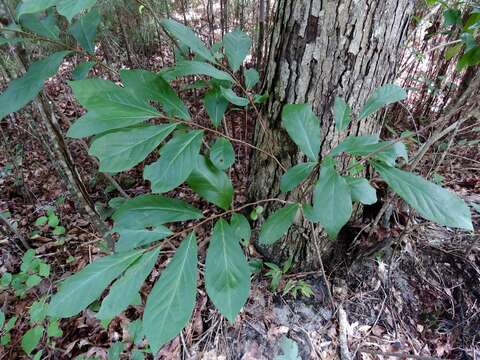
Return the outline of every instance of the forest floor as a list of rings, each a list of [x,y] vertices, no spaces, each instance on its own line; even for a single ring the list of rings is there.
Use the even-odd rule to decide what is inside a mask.
[[[368,258],[341,264],[327,273],[337,308],[341,305],[347,315],[348,348],[355,357],[361,359],[410,358],[401,354],[450,359],[473,359],[480,354],[480,239],[478,235],[471,235],[435,226],[414,216],[408,229],[403,224],[408,210],[399,204],[386,223],[379,227],[370,241],[365,233],[356,240],[360,246],[392,239],[391,244]],[[29,328],[28,309],[34,300],[50,293],[58,280],[82,268],[93,259],[104,253],[101,240],[86,216],[77,210],[60,177],[56,173],[47,154],[42,148],[35,110],[31,107],[2,123],[4,149],[0,154],[0,211],[7,211],[21,234],[30,240],[38,255],[52,266],[52,275],[21,298],[6,290],[0,294],[0,303],[7,317],[16,314],[19,319],[13,331],[11,345],[0,350],[0,359],[21,359],[23,352],[20,347],[21,335]],[[263,272],[254,276],[252,291],[247,304],[234,324],[228,324],[214,309],[201,288],[192,320],[183,333],[162,350],[159,359],[273,359],[280,351],[281,338],[285,335],[297,342],[302,359],[339,359],[340,336],[337,312],[331,308],[321,272],[298,273],[290,272],[283,277],[282,284],[291,279],[303,279],[312,287],[313,295],[308,298],[274,293],[269,290],[270,281]],[[130,323],[141,316],[141,307],[133,306],[105,327],[95,318],[93,309],[86,310],[80,316],[60,321],[64,335],[44,345],[44,354],[53,359],[69,359],[79,356],[106,358],[110,344],[121,341],[127,344],[124,355],[133,347],[128,328]],[[469,202],[480,204],[479,146],[457,140],[437,173],[443,176],[442,183]],[[107,202],[118,194],[103,176],[96,172],[96,166],[80,141],[69,141],[70,151],[92,197],[107,216],[109,211]],[[59,74],[48,82],[46,88],[63,131],[82,113],[65,81],[71,77],[72,64],[64,64]],[[249,155],[246,148],[236,147],[238,158],[231,175],[236,189],[235,202],[245,202]],[[19,271],[22,254],[9,237],[0,239],[0,273]],[[232,112],[226,115],[232,137],[251,141],[253,131],[253,119],[243,112]],[[142,180],[141,167],[115,178],[131,197],[147,192],[149,185]],[[54,236],[48,226],[35,227],[35,220],[53,207],[66,231],[66,235]],[[214,211],[211,206],[202,201],[186,188],[181,188],[171,195],[191,201],[206,213]],[[165,264],[166,257],[159,262],[142,290],[144,298]],[[189,107],[197,122],[207,121],[201,103],[190,101]],[[360,219],[350,227],[359,230],[369,223],[370,219]],[[207,242],[208,228],[198,234],[200,244]],[[480,215],[473,212],[475,228],[480,229]],[[195,99],[192,90],[183,93],[184,99]],[[249,256],[257,256],[254,247],[250,245]]]

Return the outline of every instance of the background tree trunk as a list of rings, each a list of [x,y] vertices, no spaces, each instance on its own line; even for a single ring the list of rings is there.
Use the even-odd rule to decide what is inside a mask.
[[[263,110],[264,118],[269,130],[267,135],[257,123],[255,139],[256,146],[267,149],[277,157],[286,168],[306,160],[281,127],[281,109],[287,103],[310,103],[321,122],[321,156],[327,154],[346,134],[340,135],[336,132],[331,111],[335,95],[343,97],[357,112],[374,89],[394,79],[399,51],[408,26],[414,3],[410,0],[387,1],[377,0],[300,0],[280,0],[277,6],[268,59],[264,89],[271,97]],[[318,260],[309,224],[298,218],[290,232],[273,247],[258,248],[265,256],[278,261],[291,255],[304,268],[316,268]],[[289,200],[300,201],[298,191],[287,195],[280,195],[280,177],[283,172],[274,161],[257,151],[252,161],[250,195],[253,200],[280,196]],[[348,129],[348,134],[362,134],[378,132],[380,122],[376,119],[367,119]],[[342,251],[335,247],[342,241],[330,242],[317,227],[320,248],[324,257],[328,258]],[[271,208],[265,212],[264,220],[275,209]]]

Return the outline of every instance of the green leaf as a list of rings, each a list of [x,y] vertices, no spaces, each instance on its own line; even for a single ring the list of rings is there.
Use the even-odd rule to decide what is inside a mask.
[[[460,228],[468,230],[473,230],[470,210],[464,201],[455,194],[418,176],[411,173],[377,163],[373,166],[392,189],[397,194],[424,217],[429,220],[449,227]]]
[[[352,111],[349,105],[343,99],[339,97],[335,97],[335,100],[333,110],[335,121],[336,126],[338,131],[343,131],[347,128],[351,121],[351,113]]]
[[[44,328],[41,326],[35,326],[27,331],[23,336],[21,342],[22,349],[24,350],[27,355],[30,355],[32,351],[36,348],[40,341],[42,337],[44,332]]]
[[[17,37],[13,38],[5,38],[0,36],[0,46],[3,45],[9,44],[10,45],[14,45],[18,43],[24,42],[25,40],[25,39]]]
[[[195,305],[196,296],[197,270],[197,248],[196,237],[194,233],[190,233],[183,241],[165,270],[162,272],[161,276],[152,289],[147,300],[143,317],[143,325],[144,331],[153,353],[157,353],[161,347],[177,336],[186,325],[190,319]]]
[[[50,265],[47,264],[42,262],[42,263],[39,264],[38,274],[43,277],[48,277],[50,274],[50,269],[51,271]]]
[[[210,159],[215,166],[216,167],[221,170],[225,170],[232,166],[235,161],[235,153],[232,145],[228,139],[221,137],[219,137],[212,146],[210,150]]]
[[[122,342],[116,342],[111,345],[109,350],[107,359],[110,360],[120,360],[122,352],[123,352],[124,348],[124,343]]]
[[[454,57],[460,52],[464,45],[465,44],[460,43],[460,44],[455,45],[448,48],[445,52],[445,58],[447,61],[452,59]]]
[[[67,278],[61,283],[57,292],[51,299],[48,309],[48,315],[55,318],[64,318],[74,316],[84,309],[101,295],[105,288],[127,268],[143,254],[140,250],[135,252],[121,253],[103,257],[86,266],[84,269]]]
[[[0,332],[3,328],[3,326],[5,322],[5,315],[3,311],[1,309],[0,311]]]
[[[240,246],[238,237],[228,223],[224,220],[220,218],[215,224],[209,246],[207,252],[205,264],[205,286],[210,299],[220,312],[224,316],[233,324],[237,315],[247,300],[250,288],[250,269],[247,261]]]
[[[396,102],[401,101],[407,98],[407,94],[405,90],[397,85],[393,84],[387,84],[375,90],[373,94],[369,98],[361,110],[359,116],[359,120],[363,119],[373,114],[380,109],[392,103]]]
[[[349,136],[346,138],[330,152],[330,156],[335,156],[339,155],[343,152],[351,154],[356,154],[363,151],[366,146],[374,144],[378,144],[379,140],[378,135],[366,135],[362,136]]]
[[[121,88],[109,81],[97,79],[89,79],[72,82],[69,82],[77,99],[89,112],[83,116],[72,125],[67,133],[68,137],[79,138],[86,137],[97,134],[138,124],[161,115],[158,111],[147,103],[147,100],[138,98],[134,93],[127,88]]]
[[[459,70],[463,70],[465,68],[469,66],[480,64],[480,46],[476,46],[468,51],[464,53],[464,54],[460,59],[457,65],[457,69]]]
[[[197,193],[202,197],[225,210],[229,209],[232,202],[233,196],[233,187],[230,178],[222,171],[217,169],[208,159],[203,156],[200,156],[197,162],[197,166],[191,173],[187,180],[187,184],[191,187],[193,191]]]
[[[248,101],[246,98],[240,97],[235,94],[232,89],[228,88],[225,88],[221,86],[220,89],[222,96],[231,103],[235,105],[240,107],[244,107],[248,105]]]
[[[205,108],[214,126],[216,127],[220,126],[221,122],[223,118],[229,102],[223,96],[219,88],[215,88],[208,91],[205,95],[203,100]]]
[[[47,333],[48,337],[59,337],[63,336],[63,332],[59,326],[59,324],[58,320],[53,320],[55,321],[50,321],[50,322],[47,328]]]
[[[48,217],[46,216],[42,216],[38,218],[37,219],[35,222],[36,227],[37,226],[41,226],[45,225],[48,221]]]
[[[312,111],[309,104],[291,104],[283,106],[282,117],[282,124],[291,138],[308,158],[312,161],[317,161],[320,150],[320,123],[318,119]]]
[[[66,231],[65,227],[61,226],[57,226],[53,229],[52,233],[54,233],[52,234],[58,236],[63,235],[67,232]]]
[[[183,221],[194,220],[202,218],[202,213],[191,205],[181,200],[168,198],[160,195],[143,195],[127,200],[123,205],[119,207],[112,217],[117,224],[125,228],[138,229],[142,229],[146,227],[156,227],[165,223]]]
[[[143,246],[147,245],[153,242],[161,240],[173,234],[172,233],[171,230],[164,226],[159,225],[153,228],[141,228],[139,229],[125,228],[121,226],[116,226],[112,228],[112,232],[119,233],[120,237],[116,244],[115,249],[118,252],[123,252],[127,251]]]
[[[55,5],[58,0],[23,0],[18,6],[16,10],[17,19],[19,19],[22,15],[27,14],[32,14],[37,13],[41,11],[43,11]]]
[[[93,141],[89,151],[89,155],[97,157],[100,163],[99,171],[103,172],[114,173],[130,169],[145,159],[152,151],[156,149],[165,138],[176,128],[177,124],[150,125],[136,128],[124,129],[108,133],[98,138]]]
[[[175,188],[184,182],[189,176],[198,163],[199,151],[202,144],[203,132],[198,130],[176,134],[160,151],[160,159],[154,163],[145,167],[144,172],[144,179],[151,181],[152,192],[161,193],[167,192]]]
[[[60,30],[57,25],[55,15],[52,13],[45,17],[40,18],[35,15],[31,14],[26,14],[21,17],[20,22],[24,28],[32,32],[45,37],[56,40],[59,40],[59,36]]]
[[[238,29],[233,30],[235,31],[226,34],[223,38],[223,43],[225,52],[231,69],[234,73],[239,69],[249,52],[252,43],[250,38],[243,32]]]
[[[165,19],[161,21],[163,27],[167,32],[178,40],[178,41],[187,46],[191,49],[191,51],[208,61],[215,62],[215,58],[212,53],[205,45],[197,36],[194,31],[187,27],[171,19]]]
[[[137,319],[137,320],[131,322],[128,326],[128,333],[130,338],[134,345],[140,345],[144,337],[143,324],[141,319]]]
[[[28,276],[28,277],[26,281],[26,285],[28,289],[32,288],[38,285],[42,280],[43,279],[39,276],[35,274]]]
[[[282,350],[283,354],[284,355],[279,355],[275,357],[275,360],[301,360],[299,353],[298,346],[296,342],[284,336],[282,339],[281,345],[280,346]]]
[[[313,201],[314,211],[320,223],[324,228],[330,238],[336,238],[343,226],[347,223],[351,216],[352,212],[352,201],[350,188],[345,179],[340,176],[335,169],[333,160],[327,158],[321,168],[320,178],[316,185],[314,190]]]
[[[352,201],[361,203],[367,205],[371,205],[377,202],[376,190],[369,183],[367,179],[363,178],[357,178],[348,176],[350,177],[345,177],[346,182],[350,186]]]
[[[59,225],[60,221],[57,215],[55,214],[51,214],[48,218],[48,225],[52,228],[53,228]]]
[[[444,11],[443,15],[444,19],[444,22],[445,26],[452,26],[460,23],[461,21],[461,11],[457,9],[452,9],[452,8]]]
[[[251,230],[250,225],[247,219],[244,215],[237,213],[235,213],[231,216],[230,225],[236,236],[242,240],[243,240],[244,244],[249,242],[248,241],[250,240],[251,236]]]
[[[47,312],[47,304],[46,304],[44,299],[40,299],[40,300],[33,302],[29,310],[30,322],[35,323],[41,322],[46,318]]]
[[[90,71],[96,63],[93,61],[88,61],[82,63],[78,65],[72,73],[72,79],[75,80],[81,80],[85,79]]]
[[[5,325],[3,329],[4,333],[8,333],[9,332],[13,329],[15,325],[17,320],[17,316],[14,316],[8,320]]]
[[[317,164],[317,162],[309,162],[305,163],[300,163],[289,169],[286,173],[281,176],[280,183],[280,188],[282,192],[289,192],[295,188],[306,179],[311,173]]]
[[[123,70],[120,72],[120,76],[125,86],[127,87],[138,96],[150,100],[157,101],[161,104],[164,111],[170,116],[180,118],[187,121],[191,119],[188,109],[171,86],[161,75],[152,72],[136,69],[134,70]]]
[[[103,301],[99,311],[96,315],[97,319],[106,320],[113,319],[130,305],[138,295],[139,291],[145,280],[152,270],[158,257],[160,249],[158,248],[144,254],[137,260],[126,270],[124,275],[114,282],[108,294]]]
[[[244,71],[245,85],[247,89],[251,89],[252,88],[259,82],[260,78],[258,71],[252,68],[253,69],[245,69]]]
[[[23,77],[11,81],[8,88],[0,96],[0,120],[9,114],[17,111],[34,99],[43,87],[44,81],[56,74],[57,71],[64,58],[70,52],[66,51],[62,51],[53,54],[48,57],[33,63]]]
[[[299,208],[299,204],[290,204],[272,213],[263,225],[259,237],[259,243],[263,245],[271,245],[278,241],[281,237],[287,233],[290,227],[294,221]]]
[[[82,12],[91,8],[95,4],[97,0],[56,0],[59,2],[55,5],[59,14],[67,18],[68,22],[70,23],[74,16]]]
[[[214,79],[228,81],[233,83],[234,79],[227,73],[223,71],[219,70],[213,66],[207,63],[199,61],[183,61],[176,64],[172,74],[176,77],[182,76],[197,75],[205,75],[214,78]]]
[[[95,8],[86,14],[82,16],[68,29],[70,33],[86,51],[92,54],[95,53],[95,46],[94,42],[97,34],[97,28],[100,23],[101,19],[99,12]]]

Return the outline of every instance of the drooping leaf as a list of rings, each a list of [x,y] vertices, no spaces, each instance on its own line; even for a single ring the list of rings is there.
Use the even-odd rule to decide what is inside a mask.
[[[167,32],[178,40],[178,41],[187,46],[191,49],[191,51],[208,61],[215,62],[215,58],[212,53],[205,45],[197,36],[194,31],[180,23],[175,21],[171,19],[165,19],[161,21],[163,27]]]
[[[145,167],[144,174],[144,179],[149,180],[151,184],[152,191],[158,193],[163,193],[172,190],[184,182],[195,168],[197,164],[199,156],[199,151],[202,143],[203,131],[189,131],[189,132],[175,135],[160,151],[160,159],[154,163]]]
[[[352,111],[349,105],[345,101],[345,100],[339,97],[335,97],[335,100],[333,110],[335,121],[336,126],[338,131],[343,131],[347,128],[351,121],[351,113]]]
[[[16,10],[16,15],[18,20],[22,15],[27,14],[32,14],[40,12],[45,10],[55,5],[58,0],[23,0],[18,6]]]
[[[429,220],[445,226],[473,230],[470,210],[464,201],[455,194],[414,174],[378,163],[376,163],[375,168],[392,189],[397,194],[424,217]]]
[[[457,65],[457,70],[462,70],[467,67],[480,64],[480,46],[477,46],[467,51],[460,59]]]
[[[217,168],[221,170],[225,170],[232,166],[235,161],[235,153],[232,145],[228,139],[219,136],[212,146],[210,150],[210,159],[213,164]]]
[[[350,177],[345,177],[346,182],[350,186],[352,201],[361,203],[367,205],[371,205],[377,202],[376,190],[369,183],[367,179],[363,178],[357,178],[348,176]]]
[[[214,126],[216,127],[220,126],[221,122],[223,118],[229,102],[223,96],[219,88],[215,88],[208,91],[205,95],[203,100],[205,108]]]
[[[451,26],[462,23],[461,22],[461,11],[457,9],[450,8],[450,9],[445,10],[443,14],[445,27],[446,26]]]
[[[32,351],[36,348],[40,341],[43,335],[44,331],[44,330],[43,326],[35,326],[27,331],[23,336],[21,342],[22,349],[24,350],[27,355],[30,355]]]
[[[259,237],[259,243],[263,245],[271,245],[273,244],[286,234],[288,230],[294,221],[299,208],[299,204],[291,204],[272,213],[263,225]]]
[[[335,169],[333,161],[328,159],[323,162],[321,169],[320,177],[314,189],[313,202],[315,217],[318,218],[320,223],[331,238],[336,238],[343,226],[347,223],[351,216],[352,212],[352,201],[350,188],[345,179],[340,176]]]
[[[65,56],[69,55],[69,51],[63,51],[52,54],[48,57],[33,63],[29,68],[26,74],[20,78],[11,81],[8,88],[0,96],[0,120],[9,114],[17,111],[34,99],[43,87],[44,81],[53,76],[57,71]]]
[[[310,160],[314,161],[318,160],[318,156],[320,151],[320,123],[318,119],[312,111],[309,104],[290,104],[284,106],[282,113],[282,124],[288,133],[290,137]]]
[[[21,17],[20,21],[23,27],[32,32],[50,39],[58,40],[59,38],[60,29],[58,28],[54,14],[50,13],[47,17],[40,18],[35,15],[31,14],[26,14]]]
[[[458,54],[462,49],[464,45],[465,44],[460,43],[459,44],[449,47],[445,52],[445,58],[447,61],[450,60]]]
[[[228,81],[233,83],[234,81],[232,77],[227,73],[218,69],[211,65],[207,63],[193,60],[194,61],[183,61],[176,64],[172,72],[175,77],[183,76],[196,75],[205,75],[214,78],[214,79]]]
[[[250,288],[250,270],[247,262],[239,243],[239,239],[228,223],[224,220],[220,219],[215,224],[207,253],[205,264],[205,284],[208,296],[219,311],[224,316],[232,323],[247,300]]]
[[[86,14],[80,17],[69,29],[69,31],[71,34],[86,51],[92,54],[95,52],[95,46],[94,42],[97,34],[97,28],[100,23],[101,19],[99,12],[95,8]]]
[[[95,79],[79,80],[70,83],[76,98],[89,111],[74,123],[67,132],[67,136],[75,138],[80,138],[98,134],[111,130],[118,129],[138,124],[155,117],[161,115],[157,110],[147,103],[145,99],[138,98],[134,93],[127,88],[122,88],[106,80]]]
[[[309,162],[305,163],[300,163],[289,169],[286,173],[281,176],[280,183],[280,188],[283,193],[288,192],[292,190],[305,180],[311,173],[317,164],[316,162]]]
[[[116,224],[124,228],[135,229],[143,229],[147,227],[156,227],[166,223],[193,220],[202,218],[202,213],[191,205],[181,200],[169,198],[159,195],[141,195],[125,202],[116,210],[112,217]]]
[[[123,70],[120,72],[120,76],[125,86],[131,89],[134,93],[150,100],[157,101],[161,104],[164,111],[170,116],[175,116],[187,121],[191,119],[188,109],[167,81],[160,75],[144,70],[136,69],[134,70]]]
[[[251,237],[251,230],[250,225],[247,219],[244,215],[238,213],[234,213],[232,216],[230,221],[230,225],[236,236],[245,242],[245,243],[249,241]]]
[[[237,106],[244,107],[248,105],[248,99],[239,96],[235,94],[233,90],[229,88],[225,88],[221,86],[220,89],[222,96],[231,103]]]
[[[82,63],[78,65],[72,73],[72,79],[78,81],[76,80],[81,80],[85,79],[90,71],[96,63],[93,61],[88,61]]]
[[[356,154],[359,152],[363,151],[366,146],[374,144],[378,144],[379,140],[378,135],[366,135],[362,136],[349,136],[346,138],[330,152],[330,156],[336,156],[344,152],[351,154]]]
[[[153,150],[157,148],[164,139],[176,128],[177,124],[151,125],[135,128],[122,129],[114,132],[110,132],[94,140],[90,146],[89,155],[97,157],[100,162],[99,171],[103,172],[114,173],[130,169],[145,159]]]
[[[148,342],[154,353],[158,352],[160,348],[180,333],[190,319],[195,305],[196,293],[197,269],[197,250],[196,237],[194,233],[190,233],[183,241],[176,253],[149,294],[145,308],[143,319],[143,326]]]
[[[68,22],[70,23],[74,16],[82,12],[91,8],[95,4],[97,0],[56,0],[58,1],[56,5],[57,10],[59,14],[67,18]]]
[[[158,248],[145,253],[138,259],[126,270],[124,275],[114,282],[110,289],[109,293],[103,301],[99,311],[96,315],[97,318],[103,320],[109,320],[114,318],[132,304],[145,280],[150,273],[157,260],[160,250],[159,248]]]
[[[252,42],[248,35],[238,29],[233,30],[235,31],[226,34],[223,38],[223,44],[226,56],[227,56],[228,62],[233,72],[235,72],[239,69],[249,52]]]
[[[247,89],[251,89],[252,88],[257,84],[260,79],[260,76],[257,70],[253,69],[246,69],[244,71],[245,85]]]
[[[101,295],[105,288],[136,260],[143,254],[140,250],[135,252],[121,253],[103,257],[86,266],[83,270],[67,278],[61,283],[57,292],[51,299],[48,309],[48,315],[55,318],[60,318],[71,317],[77,314],[84,309]]]
[[[172,231],[166,227],[158,224],[155,228],[146,227],[142,228],[129,228],[120,226],[116,226],[112,228],[112,232],[116,232],[120,236],[115,246],[115,250],[118,252],[122,252],[131,250],[136,248],[142,246],[149,244],[153,242],[161,240],[171,235]]]
[[[210,202],[226,210],[230,207],[233,197],[233,187],[230,178],[222,171],[216,168],[208,159],[203,156],[200,156],[197,162],[197,166],[191,173],[187,180],[187,184],[198,194]]]
[[[371,115],[380,109],[392,103],[404,100],[408,96],[405,90],[399,86],[394,84],[387,84],[375,90],[373,94],[369,98],[362,108],[359,115],[360,120],[365,118]]]

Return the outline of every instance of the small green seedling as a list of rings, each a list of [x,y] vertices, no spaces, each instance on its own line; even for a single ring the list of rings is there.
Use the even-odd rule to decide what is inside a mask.
[[[43,227],[48,224],[49,231],[50,229],[53,235],[58,236],[64,235],[66,232],[66,228],[60,225],[60,220],[57,214],[51,209],[49,209],[46,216],[42,216],[38,218],[35,222],[35,226],[39,227]],[[40,233],[36,232],[32,235],[32,239],[38,237]]]

